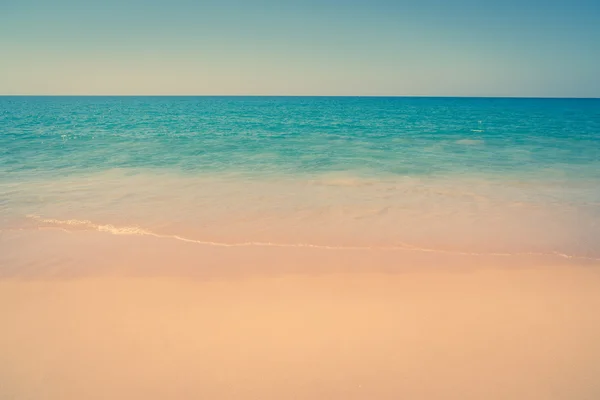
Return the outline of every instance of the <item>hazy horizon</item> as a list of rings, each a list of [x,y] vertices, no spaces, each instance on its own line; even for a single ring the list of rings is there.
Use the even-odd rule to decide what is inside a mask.
[[[192,98],[197,97],[216,97],[233,98],[238,97],[243,98],[247,97],[268,98],[304,98],[382,98],[418,98],[431,99],[440,98],[455,99],[524,99],[571,100],[600,100],[600,96],[598,97],[591,96],[587,97],[572,97],[566,96],[562,97],[548,96],[545,97],[541,96],[447,96],[425,95],[329,95],[325,94],[319,95],[314,95],[308,94],[304,95],[282,94],[0,94],[0,97],[188,97]]]
[[[124,95],[347,96],[600,98],[600,84],[596,72],[600,59],[600,5],[588,0],[539,2],[535,0],[497,2],[466,0],[413,2],[405,0],[348,1],[343,6],[334,1],[201,1],[175,0],[170,2],[130,0],[83,4],[72,0],[59,0],[49,4],[41,0],[4,0],[0,17],[0,45],[4,59],[0,65],[0,95]]]

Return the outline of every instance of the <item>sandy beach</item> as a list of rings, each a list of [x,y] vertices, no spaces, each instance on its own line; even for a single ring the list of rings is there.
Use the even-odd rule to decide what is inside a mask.
[[[477,269],[403,267],[395,272],[338,271],[325,273],[273,273],[273,265],[259,273],[210,277],[185,274],[125,272],[104,276],[87,272],[87,276],[55,275],[4,276],[0,283],[0,399],[288,399],[597,399],[600,394],[600,291],[600,272],[595,268],[572,266],[502,268],[481,266]],[[226,249],[244,257],[249,250]],[[307,256],[302,262],[316,261]]]

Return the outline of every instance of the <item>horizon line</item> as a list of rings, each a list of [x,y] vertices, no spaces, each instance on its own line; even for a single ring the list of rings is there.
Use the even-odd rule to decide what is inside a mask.
[[[289,94],[191,94],[0,94],[0,97],[191,97],[269,97],[274,98],[278,97],[289,98],[296,98],[300,97],[309,98],[459,98],[504,99],[594,99],[599,100],[600,96],[585,96],[581,97],[575,96],[511,96],[507,95],[503,96],[486,95],[482,96],[472,95],[317,95],[303,94],[301,95]]]

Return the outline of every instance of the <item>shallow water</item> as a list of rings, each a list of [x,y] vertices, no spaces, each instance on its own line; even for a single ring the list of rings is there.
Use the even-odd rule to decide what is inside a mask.
[[[57,234],[97,231],[126,240],[128,234],[220,246],[299,246],[329,249],[398,249],[464,255],[545,255],[582,260],[600,261],[600,130],[600,99],[355,98],[193,97],[0,97],[0,246],[6,247],[13,236],[34,235],[41,228],[56,228]],[[13,248],[10,263],[19,264],[19,252]]]

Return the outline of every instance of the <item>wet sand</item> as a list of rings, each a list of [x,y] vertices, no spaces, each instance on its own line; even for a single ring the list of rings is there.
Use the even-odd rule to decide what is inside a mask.
[[[169,274],[122,273],[105,276],[36,275],[3,277],[0,281],[0,398],[5,399],[314,399],[600,399],[600,273],[597,268],[570,266],[462,269],[440,266],[432,269],[404,267],[400,273],[361,271],[275,274],[254,264],[255,273],[212,277]]]

